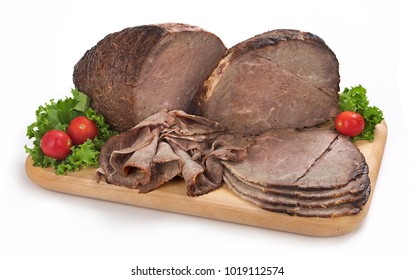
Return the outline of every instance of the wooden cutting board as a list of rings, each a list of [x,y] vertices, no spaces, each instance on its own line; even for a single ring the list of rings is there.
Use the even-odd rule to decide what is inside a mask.
[[[88,168],[63,176],[57,176],[51,168],[34,167],[29,156],[26,161],[26,172],[29,178],[36,184],[47,189],[59,192],[121,203],[185,214],[272,229],[314,236],[332,236],[344,234],[356,229],[367,215],[374,192],[387,137],[387,126],[384,121],[376,127],[374,142],[359,141],[355,144],[365,156],[369,167],[369,176],[371,180],[372,190],[368,201],[361,212],[357,215],[331,218],[312,218],[292,216],[263,210],[243,200],[235,195],[225,186],[206,195],[198,197],[189,197],[186,193],[186,187],[183,180],[177,179],[169,182],[157,189],[147,194],[140,194],[135,190],[108,184],[104,182],[96,183],[95,178],[95,168]]]

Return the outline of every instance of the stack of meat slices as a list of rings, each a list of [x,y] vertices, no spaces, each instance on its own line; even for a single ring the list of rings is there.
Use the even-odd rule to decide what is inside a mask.
[[[358,214],[361,210],[363,205],[367,202],[370,192],[370,181],[368,175],[368,167],[362,154],[349,139],[325,128],[312,128],[299,131],[291,129],[270,131],[257,137],[255,143],[248,147],[247,156],[244,160],[239,162],[225,161],[224,180],[232,191],[244,199],[264,209],[292,215],[311,217],[333,217]]]
[[[177,176],[183,177],[187,188],[187,195],[192,196],[197,196],[205,194],[222,186],[224,169],[220,161],[240,161],[246,156],[245,150],[252,139],[225,134],[223,129],[217,122],[211,121],[199,116],[191,115],[179,110],[167,111],[163,109],[138,124],[134,127],[109,139],[101,149],[100,159],[100,167],[97,171],[97,181],[103,179],[108,183],[136,189],[142,193],[150,192]]]

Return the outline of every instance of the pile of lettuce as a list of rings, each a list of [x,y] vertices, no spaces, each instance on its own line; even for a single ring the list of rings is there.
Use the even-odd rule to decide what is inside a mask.
[[[78,170],[83,167],[92,166],[99,166],[99,156],[101,148],[108,138],[117,134],[117,132],[110,129],[109,125],[105,122],[104,117],[90,107],[90,97],[73,88],[72,93],[73,97],[69,97],[57,101],[51,100],[43,106],[40,106],[36,111],[36,121],[27,127],[27,137],[34,140],[32,149],[25,145],[25,150],[32,157],[34,166],[48,167],[50,166],[54,168],[56,174],[61,175]],[[95,122],[98,128],[99,132],[98,136],[93,140],[88,139],[86,142],[80,145],[75,145],[71,147],[72,153],[63,160],[58,160],[45,156],[42,152],[40,146],[41,139],[45,133],[53,129],[63,130],[65,132],[71,120],[78,116],[85,116]]]
[[[352,138],[353,141],[359,140],[363,140],[374,141],[374,136],[375,126],[380,123],[383,119],[383,113],[380,109],[375,106],[369,106],[369,101],[366,94],[367,90],[363,86],[359,85],[354,87],[349,88],[345,88],[344,91],[339,94],[339,107],[341,111],[351,111],[359,113],[363,117],[365,121],[365,127],[363,132],[359,135]]]

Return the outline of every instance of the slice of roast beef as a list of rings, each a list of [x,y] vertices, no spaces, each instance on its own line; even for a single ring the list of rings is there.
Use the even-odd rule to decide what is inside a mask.
[[[225,134],[224,130],[217,122],[211,121],[199,116],[188,115],[182,111],[169,111],[163,110],[146,119],[127,131],[109,139],[101,150],[100,161],[100,167],[97,174],[98,179],[104,179],[109,183],[137,189],[141,192],[149,192],[178,175],[182,176],[186,182],[188,195],[193,196],[203,195],[223,185],[223,171],[222,160],[242,160],[246,155],[246,146],[250,143],[249,139]]]
[[[333,118],[338,113],[339,69],[338,61],[335,55],[322,39],[310,33],[293,30],[274,30],[256,36],[238,44],[228,50],[225,56],[219,63],[205,83],[198,96],[198,106],[197,113],[216,121],[225,126],[233,133],[256,135],[271,129],[290,128],[301,128],[315,126]]]
[[[223,162],[226,168],[238,178],[261,186],[272,187],[306,189],[312,188],[317,189],[329,189],[344,186],[351,180],[363,173],[366,166],[365,160],[362,154],[349,139],[327,128],[310,128],[299,131],[291,129],[269,131],[256,137],[255,143],[248,147],[246,158],[240,162]]]
[[[182,161],[171,149],[167,144],[159,141],[160,127],[171,121],[168,115],[164,111],[156,115],[126,132],[122,133],[110,138],[101,149],[100,160],[100,167],[97,172],[98,181],[103,178],[109,183],[127,187],[137,189],[141,192],[148,192],[171,180],[181,172]]]
[[[222,42],[217,36],[198,27],[175,23],[147,25],[128,28],[108,35],[87,51],[75,66],[73,75],[73,79],[75,87],[91,97],[91,107],[104,115],[107,122],[116,130],[123,131],[133,127],[141,121],[162,109],[175,110],[183,110],[192,114],[194,102],[194,96],[219,60],[223,57],[226,49]]]
[[[324,208],[302,208],[298,206],[288,206],[276,204],[268,203],[261,200],[244,194],[237,189],[233,189],[229,183],[229,187],[235,193],[243,199],[261,208],[269,211],[288,214],[293,216],[293,215],[305,217],[312,217],[327,218],[338,217],[342,216],[355,215],[359,213],[362,209],[362,206],[366,203],[362,201],[354,203],[350,203],[340,204],[332,207]]]
[[[350,182],[350,184],[362,186],[364,187],[362,192],[358,193],[348,193],[342,194],[338,192],[338,194],[331,197],[325,198],[318,197],[316,198],[289,196],[285,196],[281,194],[276,194],[262,191],[259,189],[246,184],[242,182],[228,172],[225,171],[224,180],[232,189],[245,196],[250,197],[268,204],[272,204],[282,206],[306,208],[326,208],[335,206],[340,204],[351,203],[364,203],[367,201],[370,191],[369,187],[367,187],[367,176],[362,176]]]
[[[370,181],[365,177],[369,175],[368,174],[368,167],[367,165],[360,178],[351,181],[346,185],[342,187],[329,189],[303,188],[301,189],[296,186],[264,186],[252,183],[236,177],[227,170],[226,175],[231,178],[233,177],[237,180],[250,187],[255,188],[261,191],[261,192],[289,197],[303,198],[310,199],[316,199],[333,198],[338,197],[349,194],[356,195],[361,193],[365,191],[369,186]]]
[[[362,154],[354,144],[346,137],[342,136],[327,128],[310,128],[299,131],[282,129],[275,131],[269,131],[256,137],[255,142],[247,148],[247,156],[240,162],[223,161],[224,169],[224,180],[234,193],[262,208],[272,211],[302,216],[327,217],[340,216],[359,213],[369,197],[370,191],[370,180],[368,176],[368,167]]]
[[[350,140],[350,139],[342,135],[339,135],[331,144],[323,155],[317,159],[309,169],[299,178],[294,183],[294,185],[298,185],[298,189],[329,189],[341,187],[346,185],[351,181],[364,175],[367,177],[368,171],[368,166],[365,161],[365,158],[359,150]]]

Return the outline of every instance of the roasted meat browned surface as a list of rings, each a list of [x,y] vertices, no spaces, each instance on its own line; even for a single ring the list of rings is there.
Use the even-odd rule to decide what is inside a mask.
[[[332,118],[338,113],[339,69],[338,61],[335,55],[322,39],[310,33],[283,29],[270,31],[256,36],[238,44],[228,50],[225,57],[221,60],[208,79],[198,96],[198,114],[210,119],[217,121],[234,133],[256,135],[271,129],[290,128],[301,128],[314,126],[323,123]]]
[[[223,56],[226,49],[222,42],[217,36],[198,27],[183,24],[171,23],[169,24],[147,25],[128,28],[108,35],[87,51],[75,66],[73,77],[75,87],[91,97],[91,106],[104,116],[108,123],[116,130],[124,131],[134,126],[146,118],[162,109],[173,110],[183,110],[191,114],[194,109],[194,96],[219,60]]]

